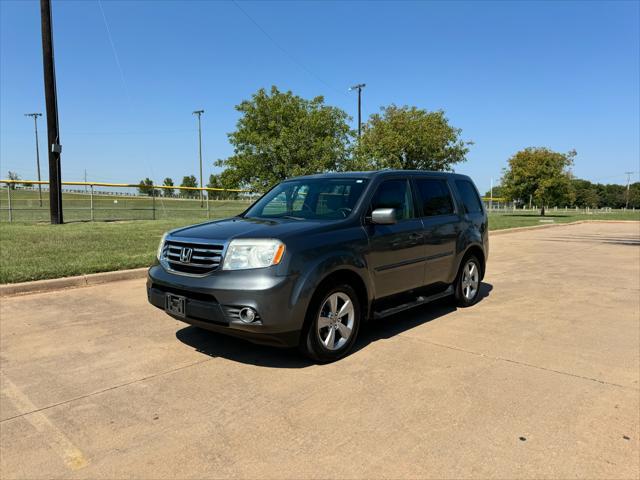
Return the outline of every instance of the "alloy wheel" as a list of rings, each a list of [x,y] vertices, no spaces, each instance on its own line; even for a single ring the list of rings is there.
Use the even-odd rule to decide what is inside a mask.
[[[465,265],[462,274],[462,293],[464,297],[468,302],[474,299],[477,293],[479,285],[479,269],[477,265],[474,261],[468,261]]]
[[[348,341],[352,334],[355,322],[355,311],[353,303],[349,295],[343,292],[334,292],[326,298],[321,307],[317,321],[317,332],[319,340],[326,349],[334,351],[343,347]]]

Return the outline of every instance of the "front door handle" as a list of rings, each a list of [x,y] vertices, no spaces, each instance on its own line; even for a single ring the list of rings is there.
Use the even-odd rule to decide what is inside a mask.
[[[424,237],[423,234],[417,233],[411,233],[410,235],[409,233],[409,238],[413,240],[419,240],[423,238]]]

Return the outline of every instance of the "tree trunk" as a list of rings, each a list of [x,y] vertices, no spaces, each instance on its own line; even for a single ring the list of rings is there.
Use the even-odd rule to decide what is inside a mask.
[[[541,216],[543,216],[544,218],[545,214],[545,209],[544,202],[541,208]]]

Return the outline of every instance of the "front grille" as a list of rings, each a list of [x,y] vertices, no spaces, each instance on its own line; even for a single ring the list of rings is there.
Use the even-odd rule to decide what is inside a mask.
[[[204,275],[212,272],[219,268],[222,258],[223,245],[215,244],[209,244],[193,243],[171,240],[166,240],[163,248],[162,257],[168,264],[170,269],[179,272],[196,275]]]

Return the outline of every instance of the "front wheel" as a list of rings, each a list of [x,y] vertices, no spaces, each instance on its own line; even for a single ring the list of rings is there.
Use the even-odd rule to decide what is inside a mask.
[[[467,307],[476,303],[479,299],[480,287],[480,267],[480,263],[475,256],[471,255],[463,259],[455,284],[455,296],[456,304],[461,307]]]
[[[307,313],[306,326],[301,339],[301,351],[314,360],[324,363],[335,361],[346,355],[353,347],[359,328],[361,316],[361,309],[356,292],[350,285],[345,284],[320,290],[312,302]]]

